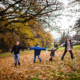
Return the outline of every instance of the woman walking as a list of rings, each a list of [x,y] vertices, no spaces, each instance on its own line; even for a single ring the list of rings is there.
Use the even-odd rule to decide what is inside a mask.
[[[61,59],[63,60],[65,55],[67,51],[69,51],[71,55],[72,60],[73,58],[73,52],[72,51],[73,47],[72,43],[75,42],[73,43],[80,42],[75,40],[70,40],[70,37],[67,37],[67,40],[65,41],[66,42],[60,45],[65,47],[65,49],[64,53]]]

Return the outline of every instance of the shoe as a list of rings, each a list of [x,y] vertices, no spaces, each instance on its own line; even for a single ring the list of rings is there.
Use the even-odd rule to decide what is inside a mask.
[[[18,62],[18,65],[20,65],[20,62]]]
[[[73,59],[75,58],[70,58]]]
[[[52,59],[49,59],[49,61],[52,61]]]
[[[63,58],[60,59],[63,60]]]
[[[42,62],[41,60],[40,62]]]

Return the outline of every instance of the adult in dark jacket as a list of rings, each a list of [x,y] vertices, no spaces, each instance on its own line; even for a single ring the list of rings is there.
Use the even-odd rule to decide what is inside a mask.
[[[13,51],[14,53],[15,67],[17,64],[17,59],[18,61],[18,65],[20,65],[19,53],[20,49],[27,49],[27,47],[23,47],[19,45],[19,40],[18,42],[17,40],[16,45],[14,45],[13,49],[12,47],[11,56]]]
[[[47,50],[52,52],[50,54],[51,58],[48,60],[52,61],[52,57],[56,56],[55,55],[55,52],[59,47],[55,49],[54,48],[53,46],[51,50]]]
[[[39,44],[37,44],[37,47],[29,47],[29,49],[33,49],[34,51],[34,62],[35,64],[36,56],[38,56],[38,58],[40,61],[41,63],[42,61],[39,55],[40,55],[41,50],[46,50],[46,48],[43,48],[39,47]]]
[[[72,51],[73,47],[72,43],[75,42],[73,43],[80,42],[75,40],[70,40],[70,37],[67,37],[67,41],[66,39],[65,43],[61,44],[61,46],[65,46],[65,50],[63,55],[61,59],[63,60],[65,55],[67,51],[69,51],[71,55],[72,60],[73,59],[73,55]]]

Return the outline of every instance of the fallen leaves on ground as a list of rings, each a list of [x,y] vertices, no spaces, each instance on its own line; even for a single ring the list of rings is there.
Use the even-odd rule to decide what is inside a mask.
[[[52,61],[49,61],[50,55],[50,53],[42,52],[41,53],[40,58],[41,56],[42,62],[39,62],[38,58],[36,59],[36,63],[33,63],[34,54],[26,55],[21,55],[20,58],[21,65],[19,67],[18,64],[15,68],[14,63],[14,58],[10,57],[8,58],[0,59],[0,80],[79,80],[80,78],[80,48],[76,50],[75,48],[73,51],[74,57],[73,61],[70,57],[71,56],[68,51],[64,58],[64,60],[61,60],[61,59],[63,52],[64,51],[56,51],[55,56]]]

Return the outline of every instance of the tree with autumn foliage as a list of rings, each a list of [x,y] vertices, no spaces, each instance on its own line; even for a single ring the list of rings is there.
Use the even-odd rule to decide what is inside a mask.
[[[53,40],[50,34],[50,33],[44,31],[45,27],[41,24],[42,22],[46,24],[46,23],[49,24],[47,21],[47,18],[50,18],[52,16],[51,13],[55,14],[53,16],[55,17],[62,14],[59,13],[60,10],[64,10],[64,4],[58,1],[54,0],[0,0],[0,4],[3,6],[0,6],[0,49],[2,49],[4,51],[9,51],[10,49],[13,45],[18,40],[20,41],[22,45],[27,46],[32,46],[36,44],[37,43],[39,43],[41,47],[42,46],[50,46],[50,44]],[[80,0],[73,0],[68,4],[74,3]],[[1,44],[4,44],[4,47],[3,45]],[[5,47],[6,45],[7,47],[7,48]],[[51,26],[46,26],[49,27]],[[1,47],[3,46],[3,48]]]
[[[31,21],[24,23],[26,24],[18,23],[9,25],[5,28],[3,33],[0,33],[2,36],[0,36],[0,43],[3,44],[4,44],[4,46],[2,45],[1,44],[0,49],[2,49],[4,51],[10,51],[10,50],[16,42],[16,41],[20,41],[20,42],[22,46],[31,47],[36,45],[37,44],[38,44],[42,47],[47,47],[45,46],[49,47],[50,47],[50,46],[53,41],[53,39],[51,35],[50,36],[50,32],[46,32],[44,31],[45,27],[46,26],[43,26],[39,21],[38,22],[36,18],[36,21],[34,18],[33,20],[29,20]]]

